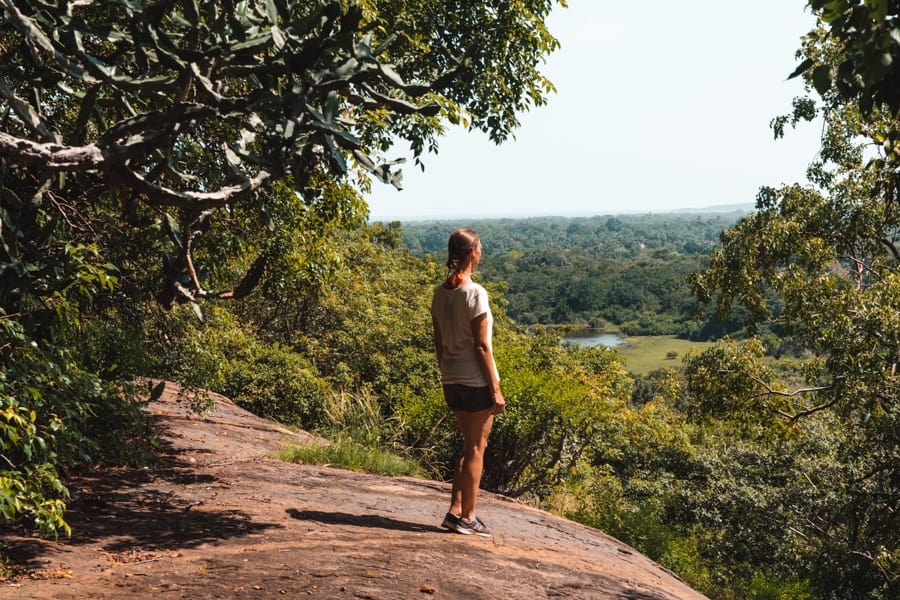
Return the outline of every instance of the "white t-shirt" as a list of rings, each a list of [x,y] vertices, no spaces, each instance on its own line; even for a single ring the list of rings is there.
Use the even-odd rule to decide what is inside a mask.
[[[454,289],[445,289],[442,284],[437,286],[434,291],[431,311],[438,325],[443,347],[440,367],[442,384],[461,384],[473,387],[484,387],[489,385],[482,372],[476,356],[471,321],[482,314],[487,314],[488,333],[487,338],[488,347],[491,348],[493,319],[488,302],[488,294],[481,285],[471,282]]]

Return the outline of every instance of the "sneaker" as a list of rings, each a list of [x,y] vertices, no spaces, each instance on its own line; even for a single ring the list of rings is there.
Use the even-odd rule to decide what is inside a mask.
[[[456,528],[460,520],[460,517],[455,515],[448,511],[441,525],[444,528],[452,531],[456,531]]]
[[[456,525],[455,530],[458,533],[466,535],[476,534],[485,537],[492,537],[492,533],[482,521],[476,516],[474,519],[470,520],[460,517]]]

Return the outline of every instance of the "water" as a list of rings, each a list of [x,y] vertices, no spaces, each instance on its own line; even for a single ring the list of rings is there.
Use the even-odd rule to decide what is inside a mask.
[[[605,333],[601,331],[586,329],[567,335],[563,337],[563,342],[581,346],[586,346],[591,347],[601,345],[611,348],[618,347],[624,343],[624,339],[616,334],[609,333]]]

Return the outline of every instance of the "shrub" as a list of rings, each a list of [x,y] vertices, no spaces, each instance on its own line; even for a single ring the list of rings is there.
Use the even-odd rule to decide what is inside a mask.
[[[302,356],[278,344],[264,345],[257,342],[249,344],[239,354],[230,356],[226,361],[227,368],[222,386],[218,391],[231,398],[239,405],[260,416],[272,418],[280,422],[307,428],[313,428],[322,423],[324,400],[330,392],[330,386],[318,376],[313,366]]]
[[[313,365],[300,354],[279,343],[265,343],[255,335],[226,307],[212,305],[207,308],[205,322],[200,322],[190,308],[182,307],[174,309],[154,323],[148,343],[155,358],[154,373],[158,378],[169,378],[193,389],[207,389],[228,396],[239,405],[258,415],[292,425],[310,429],[323,424],[323,404],[330,391],[330,385],[321,378]]]
[[[70,469],[102,460],[136,462],[147,458],[129,442],[146,435],[145,423],[133,386],[121,381],[106,381],[80,367],[67,349],[29,339],[18,321],[0,316],[0,331],[3,335],[2,354],[4,368],[0,374],[0,514],[6,520],[13,520],[22,516],[30,517],[41,532],[50,534],[69,533],[69,525],[64,521],[65,501],[68,496],[61,474]]]

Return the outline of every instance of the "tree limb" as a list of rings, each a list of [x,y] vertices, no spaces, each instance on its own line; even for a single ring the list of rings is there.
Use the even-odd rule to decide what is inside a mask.
[[[754,394],[753,397],[757,397],[771,395],[792,398],[802,394],[812,393],[830,390],[834,388],[838,380],[842,380],[844,377],[839,377],[832,383],[826,386],[803,388],[788,392],[773,389],[770,385],[758,377],[751,374],[750,378],[758,384],[765,388],[765,392]],[[780,409],[776,409],[776,413],[792,422],[830,407],[837,403],[838,399],[837,396],[830,401],[814,407],[804,409],[794,414],[789,413]]]
[[[14,161],[37,165],[51,171],[84,171],[100,169],[106,160],[102,151],[95,143],[82,146],[67,146],[54,143],[39,143],[29,140],[16,137],[0,131],[0,155],[10,158]]]
[[[150,183],[140,175],[128,168],[123,167],[110,174],[119,184],[130,188],[134,192],[145,197],[148,204],[155,206],[171,206],[187,209],[197,209],[202,210],[221,207],[252,195],[259,191],[273,176],[266,171],[261,171],[255,176],[235,185],[224,186],[214,192],[178,191],[163,186]]]
[[[884,245],[891,253],[896,261],[900,262],[900,251],[891,241],[886,238],[882,238],[877,240]]]

